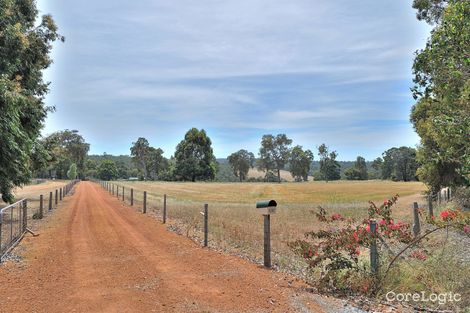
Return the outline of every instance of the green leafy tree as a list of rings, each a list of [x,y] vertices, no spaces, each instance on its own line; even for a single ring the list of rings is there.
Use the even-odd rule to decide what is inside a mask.
[[[371,166],[376,172],[377,177],[381,177],[382,176],[382,172],[383,160],[381,157],[377,157],[379,158],[374,159]]]
[[[38,12],[35,1],[9,1],[0,1],[0,166],[0,191],[3,201],[8,202],[13,201],[12,188],[28,182],[32,175],[32,151],[39,135],[48,111],[52,111],[54,107],[46,107],[43,99],[48,91],[48,83],[43,80],[42,71],[52,63],[50,52],[54,41],[64,39],[57,33],[57,27],[50,15],[43,16],[41,20],[37,21]]]
[[[70,166],[69,170],[67,172],[67,177],[71,180],[73,180],[77,178],[77,165],[74,163],[73,162]]]
[[[115,180],[118,176],[118,169],[115,162],[111,160],[105,160],[99,165],[98,170],[99,179],[108,181],[111,180]]]
[[[332,151],[330,152],[328,147],[324,143],[318,147],[318,154],[320,158],[320,172],[323,179],[327,182],[331,180],[337,180],[341,178],[340,171],[341,166],[338,161],[336,161],[337,156],[338,156],[336,151]]]
[[[416,155],[416,150],[412,148],[408,147],[402,147],[398,148],[394,147],[389,149],[383,153],[382,178],[385,179],[390,179],[396,181],[409,181],[416,180],[416,173],[418,166]]]
[[[308,181],[308,174],[310,171],[314,156],[311,150],[303,150],[301,146],[297,145],[292,149],[289,160],[289,166],[292,177],[297,181]]]
[[[67,172],[72,163],[75,163],[77,167],[77,175],[81,178],[85,177],[86,171],[86,160],[90,145],[86,143],[84,138],[79,133],[77,130],[68,130],[59,131],[52,134],[43,139],[42,143],[47,151],[49,151],[49,164],[50,177],[54,176],[62,179],[67,178]]]
[[[364,158],[360,156],[358,156],[356,161],[354,165],[354,167],[348,168],[345,172],[346,179],[351,180],[367,180],[368,178],[367,167],[366,162]]]
[[[289,159],[291,150],[290,145],[292,144],[292,140],[288,138],[285,134],[279,134],[275,137],[272,135],[263,135],[261,142],[261,147],[259,151],[260,160],[258,164],[258,169],[265,170],[267,175],[269,175],[269,171],[276,170],[279,184],[281,182],[280,171],[284,168],[287,163]]]
[[[421,139],[421,143],[417,155],[420,166],[418,170],[418,176],[423,181],[435,192],[444,186],[470,186],[470,142],[469,138],[470,118],[470,1],[435,1],[421,1],[421,8],[426,15],[421,19],[436,23],[425,48],[417,52],[413,65],[414,79],[413,95],[417,101],[412,110],[411,120],[416,131]],[[436,18],[426,18],[432,15]]]
[[[169,167],[168,161],[163,155],[164,151],[162,150],[163,149],[150,147],[148,155],[148,159],[147,161],[150,177],[152,180],[156,180],[160,179],[164,176],[166,171],[168,171],[168,165]]]
[[[255,158],[253,153],[247,151],[247,150],[242,149],[234,153],[233,153],[227,158],[232,169],[233,173],[239,180],[241,182],[246,179],[250,168],[253,168],[255,162]]]
[[[132,143],[132,147],[130,149],[133,160],[138,167],[142,174],[142,176],[144,180],[148,178],[148,161],[150,149],[150,146],[148,140],[142,137],[139,137],[137,141]]]
[[[216,168],[216,162],[211,145],[211,140],[203,129],[199,130],[195,128],[191,128],[185,135],[184,139],[177,145],[175,153],[175,163],[174,174],[178,180],[192,181],[201,180],[212,180],[215,178]]]

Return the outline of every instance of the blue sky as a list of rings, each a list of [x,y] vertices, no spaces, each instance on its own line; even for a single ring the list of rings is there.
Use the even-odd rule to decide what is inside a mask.
[[[212,140],[216,157],[225,157],[238,149],[245,148],[256,153],[263,134],[286,133],[296,143],[313,150],[323,142],[338,151],[340,160],[352,160],[360,154],[370,161],[392,146],[415,146],[419,141],[408,120],[413,100],[409,91],[412,81],[411,67],[414,50],[424,46],[429,30],[425,24],[416,20],[410,1],[376,0],[353,1],[273,0],[128,1],[120,0],[82,1],[38,0],[41,13],[53,15],[66,42],[55,45],[53,52],[54,63],[45,76],[51,83],[51,91],[46,100],[47,104],[56,106],[57,111],[48,117],[43,135],[62,129],[78,129],[91,145],[91,153],[128,154],[131,143],[141,136],[147,138],[152,146],[161,147],[169,157],[190,127],[205,128]]]

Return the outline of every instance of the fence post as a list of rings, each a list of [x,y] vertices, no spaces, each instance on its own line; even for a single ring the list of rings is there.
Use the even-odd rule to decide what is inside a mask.
[[[63,197],[62,192],[62,188],[60,188],[59,191],[59,199],[61,202]]]
[[[43,195],[40,195],[40,199],[39,214],[40,215],[39,218],[42,219],[43,217]]]
[[[204,207],[204,247],[207,247],[208,245],[208,204],[205,204]]]
[[[413,217],[414,221],[413,226],[413,233],[415,237],[419,235],[420,231],[419,211],[419,210],[417,201],[416,203],[415,201],[413,204]]]
[[[147,209],[147,193],[148,192],[144,191],[143,196],[143,214],[145,214]]]
[[[167,206],[167,195],[165,194],[164,193],[163,209],[163,224],[167,223],[166,222]]]
[[[451,201],[450,200],[450,187],[448,187],[446,192],[447,196],[447,202]]]
[[[433,209],[432,197],[431,193],[428,197],[428,213],[430,217],[433,217],[434,216]]]
[[[133,194],[134,194],[133,190],[134,192],[133,188],[131,188],[130,195],[131,206],[133,206],[134,202]]]
[[[115,185],[113,183],[112,188],[112,195],[116,194],[115,193],[114,190],[115,189]]]
[[[438,198],[438,204],[440,205],[442,201],[441,198],[441,190],[439,190],[437,194]]]
[[[271,266],[271,255],[270,234],[270,215],[268,214],[263,214],[264,220],[264,266],[268,268],[272,267]]]
[[[378,252],[376,239],[377,225],[376,221],[374,220],[370,220],[369,224],[371,233],[372,235],[372,239],[370,249],[370,257],[371,271],[374,275],[378,273]]]
[[[124,185],[122,188],[122,200],[124,203],[125,199],[124,187]]]
[[[56,188],[55,193],[55,204],[57,207],[58,201],[58,191]]]
[[[27,227],[27,199],[25,199],[23,203],[23,218],[22,233],[26,231]]]
[[[52,196],[53,198],[52,192],[50,192],[49,197],[49,211],[53,210],[52,209]]]

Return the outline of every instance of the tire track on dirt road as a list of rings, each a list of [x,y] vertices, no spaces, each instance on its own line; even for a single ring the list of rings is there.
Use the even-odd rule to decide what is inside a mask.
[[[23,263],[17,264],[11,263],[0,267],[0,312],[310,312],[324,312],[304,290],[305,285],[290,276],[274,272],[235,257],[204,249],[186,238],[167,231],[165,227],[150,217],[139,213],[108,194],[97,183],[81,182],[76,186],[75,194],[64,201],[61,207],[51,219],[39,237],[27,237],[20,246],[25,251]]]

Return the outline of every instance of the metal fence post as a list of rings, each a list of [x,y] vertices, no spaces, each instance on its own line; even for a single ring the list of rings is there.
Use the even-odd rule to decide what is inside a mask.
[[[39,214],[40,215],[39,218],[42,219],[43,217],[43,195],[40,195],[40,199]]]
[[[263,214],[264,220],[264,266],[268,268],[272,267],[271,266],[271,254],[270,233],[270,215],[268,214]]]
[[[133,194],[134,196],[134,192],[133,188],[131,188],[130,195],[130,205],[133,206],[134,204],[134,199]]]
[[[371,271],[374,275],[378,273],[378,252],[377,247],[376,236],[377,224],[375,220],[370,220],[369,224],[371,233],[373,238],[371,242],[370,249],[370,259]]]
[[[208,245],[208,204],[205,204],[204,207],[204,247],[207,247]]]
[[[52,196],[53,198],[52,192],[50,192],[49,197],[49,211],[53,210],[52,209]]]
[[[147,193],[145,190],[143,193],[143,214],[145,214],[147,209]]]
[[[167,208],[167,195],[165,194],[164,193],[163,209],[163,224],[167,223],[166,222]]]
[[[417,201],[416,203],[415,201],[413,204],[413,217],[414,221],[413,226],[413,233],[415,237],[419,235],[420,231],[419,211],[419,210]]]

